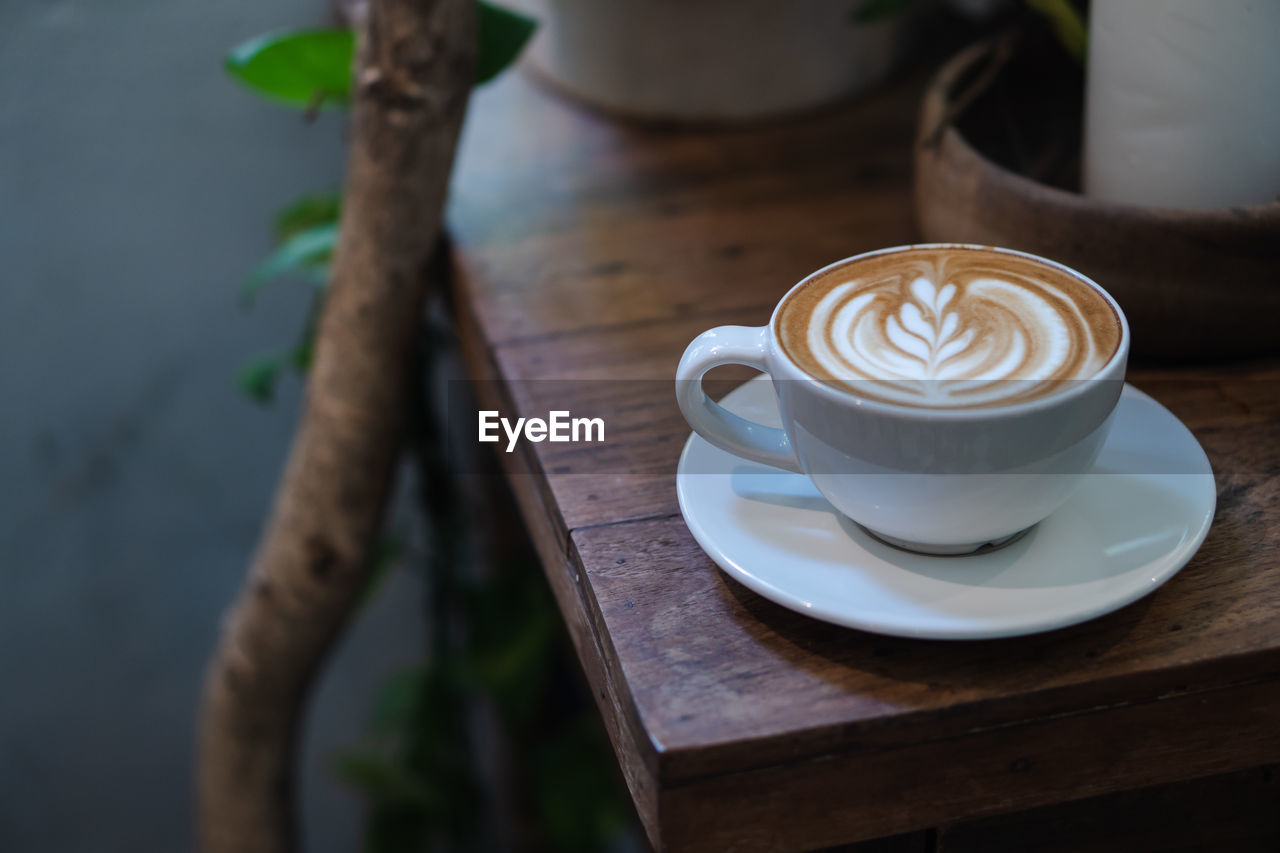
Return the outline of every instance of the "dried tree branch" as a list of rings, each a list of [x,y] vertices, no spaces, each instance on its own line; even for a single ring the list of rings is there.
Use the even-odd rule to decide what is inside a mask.
[[[243,588],[228,615],[206,680],[198,741],[198,829],[202,849],[209,853],[295,850],[299,838],[293,798],[293,776],[300,719],[311,682],[353,610],[367,578],[372,546],[379,532],[401,442],[409,368],[426,292],[425,262],[438,234],[454,149],[474,71],[475,0],[371,0],[356,61],[353,131],[338,250],[318,336],[304,411],[264,535]]]

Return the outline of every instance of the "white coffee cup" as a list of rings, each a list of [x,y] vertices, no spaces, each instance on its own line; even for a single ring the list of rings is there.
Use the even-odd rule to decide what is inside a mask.
[[[896,247],[845,259],[805,277],[787,296],[824,273],[891,253],[908,253],[921,249],[966,249],[1024,258],[1063,272],[1096,291],[1113,308],[1120,327],[1118,346],[1097,372],[1033,400],[973,408],[929,408],[876,400],[820,380],[802,369],[779,343],[777,329],[784,298],[765,327],[720,326],[703,333],[687,347],[676,373],[677,397],[683,415],[695,432],[713,445],[745,459],[806,475],[837,510],[890,544],[924,553],[963,554],[1011,540],[1061,507],[1094,464],[1106,438],[1123,383],[1129,347],[1129,327],[1113,298],[1089,278],[1056,262],[1012,250],[972,246],[925,245]],[[723,364],[742,364],[769,374],[777,395],[784,429],[771,428],[736,416],[708,398],[700,380],[710,369]]]

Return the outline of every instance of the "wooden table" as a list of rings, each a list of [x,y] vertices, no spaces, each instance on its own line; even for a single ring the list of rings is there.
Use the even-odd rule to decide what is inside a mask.
[[[1190,566],[1152,596],[1092,623],[1024,639],[959,644],[893,639],[828,626],[775,606],[725,577],[697,547],[678,512],[674,486],[675,461],[689,433],[673,401],[672,374],[686,342],[719,323],[763,324],[781,294],[804,274],[844,255],[912,240],[909,160],[920,76],[832,113],[745,130],[688,131],[616,124],[563,101],[516,73],[479,93],[473,102],[454,186],[450,222],[456,241],[454,290],[467,363],[489,405],[507,416],[542,416],[556,408],[604,419],[609,429],[603,445],[521,444],[507,471],[596,698],[644,827],[655,848],[713,850],[806,849],[903,833],[1120,791],[1260,767],[1280,760],[1280,377],[1275,366],[1193,371],[1134,371],[1133,378],[1191,426],[1213,461],[1219,488],[1218,514],[1207,541]],[[1275,800],[1274,775],[1259,770],[1216,783],[1233,803]],[[987,833],[905,837],[948,849],[989,849],[1008,821]],[[1157,823],[1175,828],[1203,794],[1174,792]]]

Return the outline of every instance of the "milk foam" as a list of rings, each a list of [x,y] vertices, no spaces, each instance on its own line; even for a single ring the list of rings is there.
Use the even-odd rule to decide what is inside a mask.
[[[890,402],[932,407],[966,407],[998,405],[1041,396],[1067,381],[1085,379],[1097,373],[1118,347],[1119,323],[1103,298],[1082,282],[1027,259],[968,250],[919,249],[894,260],[892,255],[867,260],[879,262],[865,267],[856,262],[800,289],[802,298],[784,304],[780,331],[785,349],[807,370],[822,379],[849,387],[857,393]]]

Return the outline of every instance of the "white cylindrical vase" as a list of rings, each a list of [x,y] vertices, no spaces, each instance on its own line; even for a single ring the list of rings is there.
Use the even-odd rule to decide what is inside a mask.
[[[530,48],[531,63],[544,77],[573,96],[610,111],[641,118],[695,122],[737,122],[796,113],[839,100],[879,80],[890,70],[899,48],[900,18],[868,25],[856,21],[861,0],[526,0],[521,4],[539,19],[539,29]]]
[[[1280,199],[1280,0],[1093,0],[1091,7],[1086,104],[1083,181],[1085,194],[1104,200],[1149,206],[1200,209],[1246,206]]]

